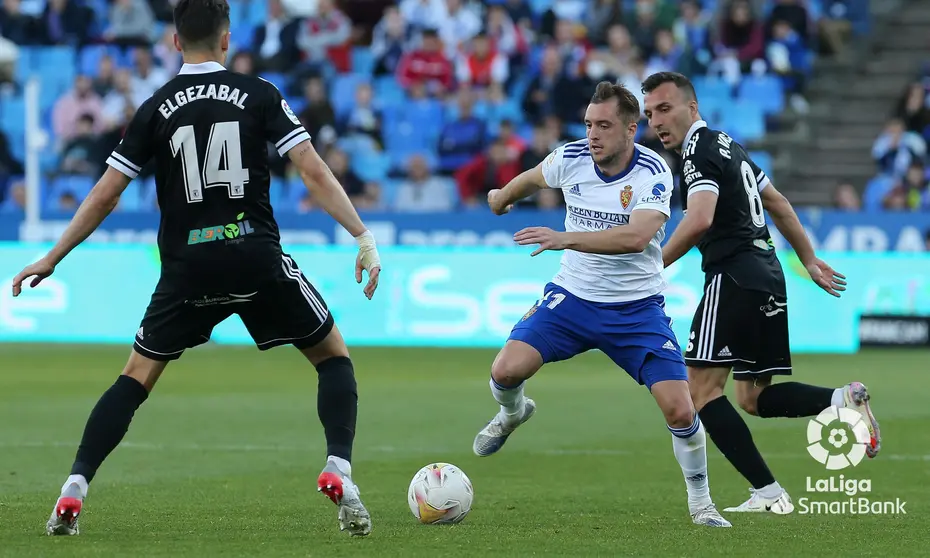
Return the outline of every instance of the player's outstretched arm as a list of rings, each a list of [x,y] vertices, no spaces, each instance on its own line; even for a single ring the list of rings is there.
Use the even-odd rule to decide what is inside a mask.
[[[345,191],[326,164],[320,157],[308,139],[288,151],[291,161],[296,165],[305,184],[315,201],[344,228],[356,238],[359,248],[359,253],[356,265],[356,282],[361,282],[363,269],[369,273],[369,280],[364,290],[366,296],[371,299],[377,287],[381,264],[374,237],[365,226]]]
[[[504,188],[491,190],[488,194],[488,201],[490,209],[497,215],[502,215],[508,212],[515,203],[530,196],[540,189],[548,187],[543,174],[542,163],[522,173],[509,182]]]
[[[847,290],[845,276],[835,271],[828,264],[817,258],[813,247],[796,213],[788,200],[770,183],[760,192],[764,208],[770,215],[775,226],[792,247],[814,282],[831,295],[839,297],[841,291]]]
[[[664,267],[669,267],[694,247],[709,228],[713,222],[718,195],[715,191],[702,190],[689,194],[688,199],[688,211],[663,248],[663,255]]]
[[[35,277],[29,286],[35,287],[45,278],[51,275],[58,264],[76,247],[94,232],[117,205],[121,195],[131,181],[130,177],[109,166],[106,171],[79,207],[69,225],[53,248],[40,260],[28,266],[15,277],[12,284],[13,296],[19,296],[23,281],[31,277]]]
[[[607,230],[592,232],[559,232],[546,227],[529,227],[517,232],[513,239],[520,245],[540,244],[531,257],[548,250],[562,250],[566,249],[593,254],[612,255],[642,252],[666,221],[668,217],[660,211],[649,209],[633,211],[628,224],[622,227],[614,227]]]

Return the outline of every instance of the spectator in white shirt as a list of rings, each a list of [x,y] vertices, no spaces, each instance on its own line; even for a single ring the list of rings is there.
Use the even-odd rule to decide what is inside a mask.
[[[408,178],[399,185],[394,202],[394,210],[400,212],[443,212],[452,210],[454,205],[453,194],[454,184],[451,180],[438,177],[432,175],[426,160],[422,155],[414,155],[410,160],[408,166]]]

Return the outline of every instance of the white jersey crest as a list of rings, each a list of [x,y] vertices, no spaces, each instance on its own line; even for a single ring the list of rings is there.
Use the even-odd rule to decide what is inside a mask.
[[[566,205],[565,231],[570,232],[595,232],[627,224],[633,211],[646,209],[659,211],[670,217],[670,201],[674,184],[670,169],[661,156],[652,150],[637,144],[629,167],[617,176],[605,176],[594,164],[586,140],[580,140],[557,148],[543,161],[542,170],[548,187],[562,189]],[[664,224],[642,253],[615,255],[598,255],[565,250],[562,257],[560,271],[552,281],[580,298],[594,302],[625,302],[643,299],[661,292],[668,286],[662,275],[663,267],[661,243],[665,236]]]

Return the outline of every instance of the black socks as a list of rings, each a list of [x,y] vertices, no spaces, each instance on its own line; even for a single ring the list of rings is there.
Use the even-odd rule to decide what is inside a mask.
[[[102,463],[121,441],[125,435],[135,412],[147,398],[149,394],[143,385],[131,377],[121,375],[116,381],[101,397],[89,416],[71,471],[71,475],[82,475],[90,483]]]
[[[793,418],[815,416],[831,405],[834,389],[808,385],[796,382],[786,382],[767,386],[760,393],[757,400],[757,415],[762,418],[783,417]]]
[[[328,455],[339,457],[351,462],[357,416],[357,388],[353,365],[349,357],[333,357],[317,364],[318,380],[318,399],[317,403],[319,418],[324,428]]]
[[[742,418],[724,395],[709,402],[700,410],[699,415],[706,432],[721,452],[737,470],[756,490],[775,482],[772,474],[755,445],[750,431]]]

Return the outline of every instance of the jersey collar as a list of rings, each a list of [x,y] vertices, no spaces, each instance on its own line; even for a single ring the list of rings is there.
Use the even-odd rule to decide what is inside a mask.
[[[205,74],[220,71],[225,71],[225,67],[214,61],[209,61],[204,63],[194,64],[190,64],[186,63],[182,65],[178,75]]]
[[[628,167],[616,175],[611,176],[605,175],[593,160],[592,161],[596,175],[605,183],[611,183],[621,179],[628,175],[635,167],[639,158],[640,154],[639,150],[634,147],[633,153]]]
[[[694,122],[688,131],[682,144],[682,149],[689,144],[692,137],[697,131],[698,129],[707,127],[707,122],[703,120],[699,120]]]

